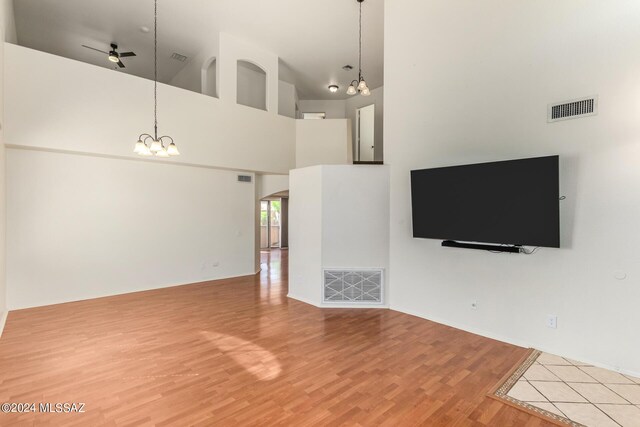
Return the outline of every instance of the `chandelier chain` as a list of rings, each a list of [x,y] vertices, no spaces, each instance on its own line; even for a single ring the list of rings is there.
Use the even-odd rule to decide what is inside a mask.
[[[153,88],[154,94],[154,129],[153,134],[143,133],[139,136],[134,149],[134,153],[144,156],[155,156],[165,158],[172,156],[178,156],[180,154],[172,137],[168,135],[158,137],[158,0],[154,0],[154,57],[154,84]],[[168,146],[164,147],[167,142]]]
[[[157,63],[157,0],[154,0],[154,135],[156,140],[158,139],[157,124],[157,82],[158,78],[157,69],[158,68]]]
[[[359,2],[359,82],[362,78],[362,2]]]

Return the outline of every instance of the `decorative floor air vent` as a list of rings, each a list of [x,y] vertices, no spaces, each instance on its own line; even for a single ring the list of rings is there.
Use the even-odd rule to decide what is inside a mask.
[[[383,303],[383,269],[360,269],[356,270],[342,269],[325,269],[323,273],[323,302],[328,303],[350,303],[379,304]]]
[[[554,104],[549,104],[548,109],[548,116],[547,118],[548,122],[554,122],[562,120],[592,116],[597,114],[598,106],[598,100],[597,96],[592,96]]]

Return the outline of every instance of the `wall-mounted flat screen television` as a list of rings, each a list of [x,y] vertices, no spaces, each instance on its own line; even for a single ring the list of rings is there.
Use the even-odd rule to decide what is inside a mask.
[[[417,170],[411,171],[411,190],[413,237],[470,242],[475,242],[523,246],[560,247],[559,226],[559,156],[543,157]]]

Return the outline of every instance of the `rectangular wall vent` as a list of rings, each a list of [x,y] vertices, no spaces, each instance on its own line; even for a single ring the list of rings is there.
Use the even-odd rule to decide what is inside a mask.
[[[548,105],[548,113],[547,122],[555,122],[557,121],[584,117],[596,115],[598,111],[598,100],[597,95],[583,98]]]
[[[182,62],[185,62],[187,58],[187,56],[177,53],[174,52],[171,56],[172,59]]]
[[[249,183],[253,182],[252,181],[252,176],[248,175],[238,175],[238,182]]]
[[[379,304],[383,303],[383,269],[323,269],[323,302],[328,303],[338,303]]]

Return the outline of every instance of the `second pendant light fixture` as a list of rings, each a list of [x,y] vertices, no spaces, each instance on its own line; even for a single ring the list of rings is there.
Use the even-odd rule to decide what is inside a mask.
[[[358,79],[352,81],[346,92],[349,95],[355,95],[359,92],[363,96],[369,96],[371,93],[363,76],[362,71],[362,4],[365,0],[356,0],[359,4],[359,54]]]

